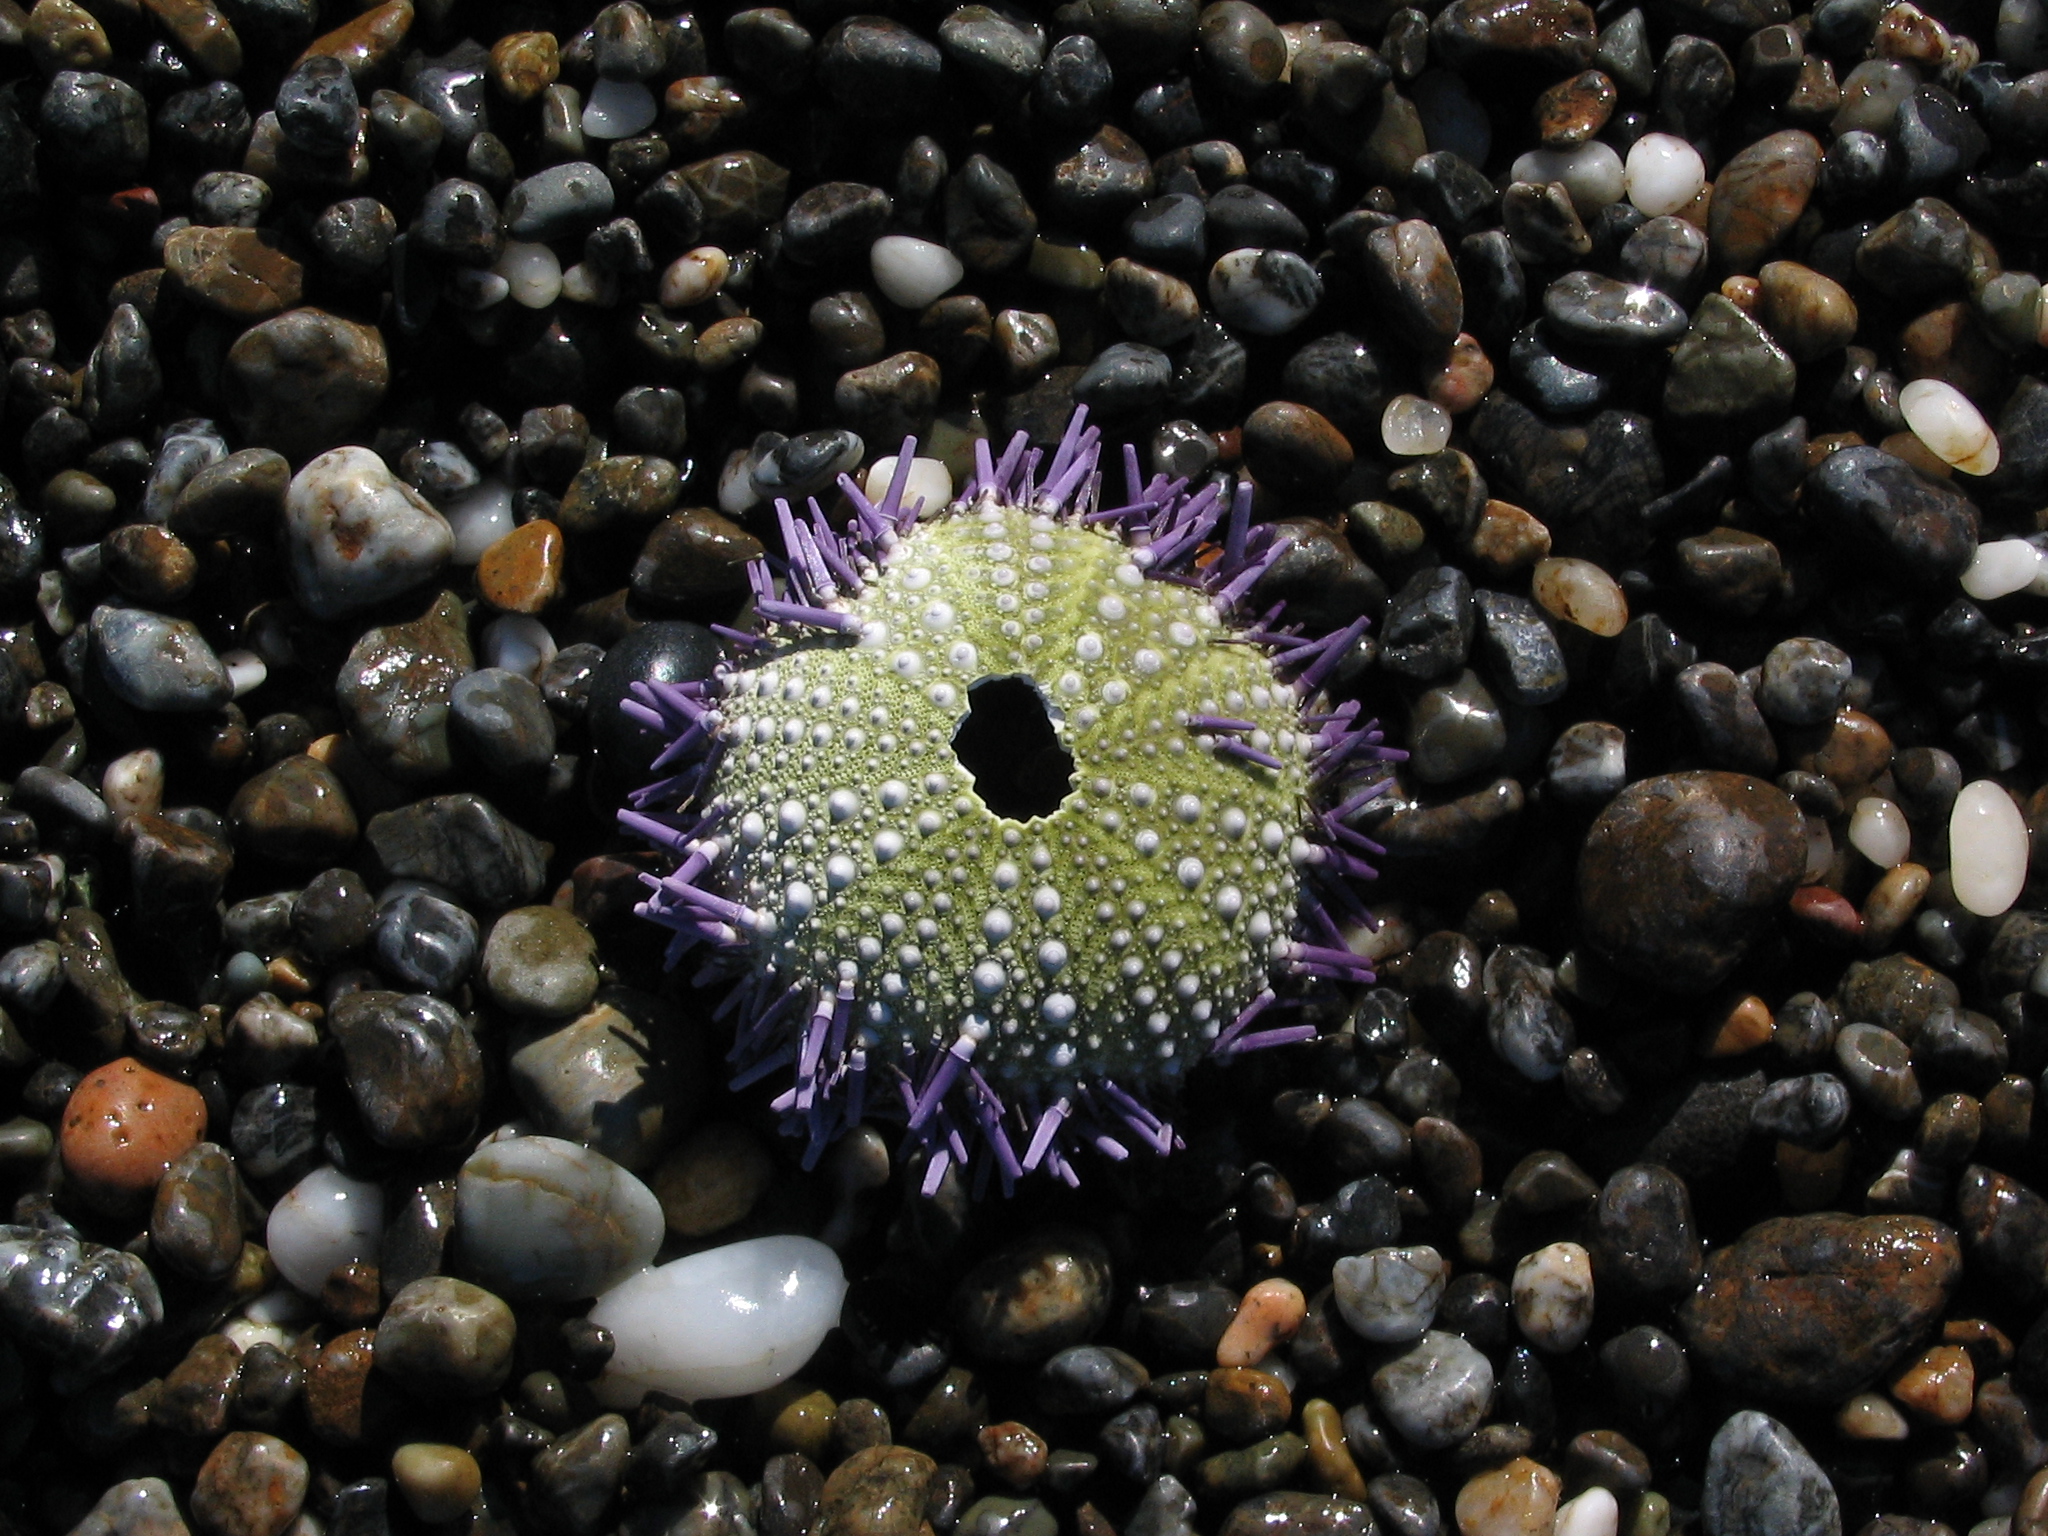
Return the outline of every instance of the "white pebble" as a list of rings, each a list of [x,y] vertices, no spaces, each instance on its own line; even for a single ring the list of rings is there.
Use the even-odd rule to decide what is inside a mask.
[[[340,1264],[377,1257],[383,1229],[383,1193],[378,1183],[350,1178],[330,1165],[311,1171],[277,1202],[268,1219],[264,1241],[281,1276],[305,1295],[317,1295],[330,1272]]]
[[[1594,1313],[1594,1283],[1587,1249],[1568,1240],[1551,1244],[1525,1255],[1515,1267],[1511,1289],[1512,1308],[1518,1327],[1535,1348],[1552,1353],[1565,1353],[1577,1347],[1589,1333]]]
[[[921,515],[931,518],[946,507],[952,499],[954,489],[950,475],[941,461],[923,457],[914,457],[903,495],[904,506],[921,503]],[[863,490],[871,501],[876,501],[886,493],[897,467],[898,456],[890,455],[877,459],[866,474]]]
[[[1868,796],[1858,802],[1853,811],[1848,835],[1851,845],[1878,867],[1889,869],[1906,861],[1911,848],[1911,829],[1902,809],[1890,800],[1875,796]]]
[[[653,124],[658,114],[658,104],[651,90],[640,82],[600,79],[592,88],[581,118],[582,131],[589,137],[604,140],[622,139],[634,136]]]
[[[221,653],[220,658],[230,677],[234,697],[240,698],[261,686],[267,680],[267,664],[253,650],[238,649]]]
[[[554,252],[544,244],[514,241],[506,244],[492,270],[506,280],[510,297],[515,303],[530,309],[546,308],[560,296],[562,289],[562,267]]]
[[[943,245],[904,235],[889,235],[878,238],[870,249],[870,265],[877,285],[891,302],[905,308],[922,309],[953,288],[965,274],[961,260]]]
[[[1619,1508],[1615,1495],[1604,1487],[1594,1486],[1569,1501],[1557,1510],[1551,1536],[1615,1536],[1619,1528]]]
[[[2001,915],[2013,905],[2025,884],[2030,848],[2027,826],[2021,810],[2004,788],[1992,780],[1977,780],[1965,786],[1954,801],[1949,824],[1951,878],[1958,902],[1968,911],[1983,918]]]
[[[1648,218],[1672,214],[1692,202],[1706,183],[1704,162],[1698,152],[1687,141],[1670,134],[1648,133],[1629,149],[1624,174],[1627,197]]]
[[[1563,184],[1580,216],[1588,216],[1622,198],[1627,178],[1621,157],[1611,146],[1595,140],[1567,150],[1537,149],[1516,158],[1510,171],[1512,181]]]
[[[1978,601],[1988,601],[2027,589],[2048,572],[2038,548],[2030,540],[2014,538],[1993,541],[1979,545],[1970,565],[1961,576],[1961,586],[1968,596]]]
[[[576,303],[607,308],[618,301],[618,283],[614,275],[587,261],[577,263],[564,272],[562,283],[562,297]]]
[[[454,535],[452,562],[460,566],[474,565],[491,545],[515,528],[511,489],[501,481],[491,478],[456,497],[442,510]]]
[[[557,644],[547,628],[538,618],[526,615],[504,615],[490,622],[482,632],[480,653],[484,666],[516,672],[536,681],[557,654]]]
[[[716,294],[723,285],[730,271],[730,256],[718,246],[706,245],[691,249],[672,262],[662,276],[658,295],[660,304],[669,308],[686,308],[705,301]]]
[[[1452,424],[1450,414],[1435,403],[1411,394],[1399,394],[1389,400],[1383,412],[1381,427],[1384,446],[1393,454],[1405,456],[1427,456],[1441,451],[1448,445]]]
[[[1933,454],[1954,468],[1974,476],[1988,475],[1998,468],[2001,450],[1995,434],[1969,399],[1951,385],[1936,379],[1918,379],[1905,384],[1899,391],[1899,408],[1910,429]]]
[[[630,1409],[651,1389],[689,1399],[743,1396],[774,1386],[805,1365],[837,1320],[847,1286],[837,1254],[819,1241],[799,1235],[755,1238],[705,1251],[638,1273],[599,1297],[589,1313],[590,1321],[610,1330],[616,1347],[604,1374],[591,1385],[600,1404]]]
[[[142,748],[116,759],[107,765],[102,778],[101,795],[117,823],[128,816],[154,813],[162,807],[165,763],[162,754],[153,748]]]

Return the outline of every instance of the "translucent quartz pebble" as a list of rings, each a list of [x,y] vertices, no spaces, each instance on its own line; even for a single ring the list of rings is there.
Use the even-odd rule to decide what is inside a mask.
[[[509,1299],[569,1300],[601,1294],[653,1261],[665,1228],[660,1204],[644,1183],[602,1154],[574,1142],[538,1135],[486,1141],[463,1165],[456,1179],[456,1222],[466,1271],[485,1287]]]
[[[1575,209],[1584,217],[1622,198],[1626,179],[1622,157],[1609,145],[1593,140],[1570,150],[1537,149],[1517,157],[1511,169],[1511,180],[1538,183],[1558,182],[1565,186]]]
[[[721,247],[707,245],[693,248],[675,259],[664,272],[659,289],[659,302],[667,308],[686,308],[705,301],[717,293],[730,273],[730,256]]]
[[[1629,150],[1624,173],[1627,197],[1647,217],[1658,217],[1674,213],[1691,202],[1706,184],[1705,165],[1699,153],[1687,141],[1670,134],[1650,133],[1637,140]]]
[[[925,516],[935,515],[950,503],[954,492],[951,476],[939,460],[916,456],[912,461],[903,496],[905,506],[921,502],[921,513]],[[867,473],[862,489],[872,502],[886,494],[897,466],[898,455],[890,455],[877,459]]]
[[[658,102],[648,87],[636,81],[600,79],[592,88],[581,118],[582,131],[589,137],[605,140],[623,139],[639,134],[654,122],[658,114]]]
[[[1550,557],[1536,562],[1531,581],[1531,595],[1544,610],[1554,617],[1606,638],[1618,635],[1627,624],[1629,615],[1625,593],[1611,575],[1599,566],[1585,560],[1565,557]]]
[[[1969,475],[1988,475],[1998,467],[2001,451],[1995,434],[1969,399],[1951,385],[1937,379],[1918,379],[1904,385],[1899,392],[1900,411],[1916,437],[1943,462]]]
[[[378,1183],[350,1178],[328,1165],[307,1174],[271,1209],[264,1241],[280,1274],[294,1287],[309,1295],[317,1295],[330,1272],[341,1263],[377,1258],[383,1226],[383,1193]]]
[[[887,235],[876,240],[870,249],[870,264],[877,285],[891,302],[906,308],[921,309],[936,300],[961,280],[965,269],[959,258],[945,246],[906,235]]]
[[[461,566],[474,565],[491,545],[515,528],[511,489],[500,481],[490,478],[452,500],[442,509],[454,536],[452,563]]]
[[[1852,845],[1875,865],[1888,869],[1905,862],[1910,852],[1911,830],[1903,811],[1893,801],[1871,795],[1859,801],[1853,811],[1848,835]]]
[[[2048,566],[2037,547],[2026,539],[2003,539],[1981,544],[1960,579],[1962,588],[1969,597],[1978,601],[1988,601],[2026,589],[2041,578]]]
[[[510,299],[519,305],[533,309],[545,308],[560,296],[562,288],[562,268],[556,254],[545,244],[513,241],[506,244],[492,270],[507,280]]]
[[[1954,802],[1949,823],[1951,876],[1957,900],[1968,912],[1985,917],[2001,915],[2013,905],[2024,886],[2029,856],[2029,834],[2020,808],[2002,786],[1991,780],[1977,780],[1963,787]]]
[[[508,670],[537,681],[541,673],[556,656],[558,647],[549,630],[539,619],[525,615],[505,615],[491,621],[482,631],[480,655],[484,666]]]
[[[1426,456],[1442,451],[1448,444],[1451,431],[1451,417],[1440,405],[1411,394],[1400,394],[1390,399],[1383,412],[1381,427],[1383,442],[1389,452],[1403,456]]]
[[[630,1408],[652,1389],[688,1399],[743,1396],[776,1385],[804,1366],[837,1320],[847,1287],[838,1256],[821,1242],[799,1235],[752,1239],[704,1251],[634,1275],[599,1297],[589,1313],[590,1321],[611,1331],[616,1347],[604,1374],[591,1385],[600,1403],[610,1408]]]

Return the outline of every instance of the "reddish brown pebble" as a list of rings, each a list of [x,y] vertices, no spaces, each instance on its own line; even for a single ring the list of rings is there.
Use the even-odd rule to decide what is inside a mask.
[[[1032,1486],[1045,1471],[1049,1454],[1047,1442],[1026,1425],[1012,1420],[984,1427],[976,1436],[983,1466],[999,1480],[1012,1488],[1021,1490]]]
[[[1807,886],[1795,890],[1790,900],[1792,915],[1817,936],[1843,941],[1860,938],[1863,918],[1853,904],[1838,892],[1819,886]]]
[[[1482,345],[1470,333],[1461,333],[1455,339],[1443,364],[1429,375],[1425,387],[1427,398],[1454,416],[1470,412],[1494,385],[1495,370]]]
[[[110,1211],[131,1208],[150,1198],[169,1164],[201,1139],[208,1119],[205,1101],[198,1090],[149,1069],[133,1058],[124,1057],[94,1070],[79,1083],[65,1108],[61,1132],[61,1153],[67,1176],[90,1203]]]
[[[561,529],[552,521],[538,519],[514,529],[491,544],[480,557],[477,569],[478,590],[484,601],[501,611],[522,614],[537,614],[555,598],[561,584],[566,548]]]
[[[195,1524],[205,1536],[279,1536],[299,1514],[310,1478],[307,1461],[285,1441],[266,1434],[238,1431],[223,1438],[212,1450],[198,1472],[189,1503]]]
[[[1946,1344],[1929,1349],[1895,1378],[1890,1389],[1894,1399],[1922,1419],[1947,1426],[1959,1425],[1971,1414],[1975,1397],[1975,1369],[1968,1352],[1960,1345]]]

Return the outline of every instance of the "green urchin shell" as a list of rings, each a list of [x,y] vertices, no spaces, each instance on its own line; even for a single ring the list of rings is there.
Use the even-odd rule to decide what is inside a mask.
[[[867,1043],[927,1047],[974,1039],[976,1068],[997,1082],[1053,1087],[1068,1079],[1110,1076],[1139,1084],[1176,1078],[1261,991],[1295,920],[1297,847],[1315,748],[1294,694],[1258,648],[1236,641],[1206,594],[1188,585],[1147,578],[1122,539],[1072,520],[987,502],[915,527],[844,609],[860,621],[859,637],[800,638],[725,677],[716,801],[730,812],[719,835],[726,881],[758,918],[748,941],[762,971],[852,985],[853,1017]],[[1075,766],[1073,788],[1051,814],[1020,822],[986,806],[952,747],[975,683],[1008,676],[1034,683]],[[1255,728],[1238,739],[1280,761],[1276,769],[1217,752],[1190,716],[1230,716]]]

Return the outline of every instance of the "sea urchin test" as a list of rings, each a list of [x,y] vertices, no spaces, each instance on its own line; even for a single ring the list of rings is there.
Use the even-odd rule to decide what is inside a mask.
[[[874,501],[841,477],[856,518],[845,533],[777,503],[785,556],[752,566],[755,630],[723,630],[737,660],[706,684],[640,684],[625,709],[675,738],[621,822],[679,859],[639,910],[676,930],[670,962],[704,951],[707,980],[733,976],[735,1087],[779,1074],[791,1084],[775,1103],[812,1156],[869,1112],[904,1121],[932,1192],[957,1163],[1004,1184],[1040,1168],[1072,1182],[1080,1148],[1126,1157],[1131,1143],[1170,1152],[1177,1138],[1151,1104],[1202,1057],[1313,1038],[1315,1027],[1288,1016],[1319,985],[1372,979],[1345,939],[1367,921],[1352,887],[1378,850],[1348,823],[1385,785],[1383,737],[1352,700],[1332,705],[1322,690],[1363,638],[1366,619],[1314,638],[1251,596],[1287,546],[1250,520],[1251,488],[1142,479],[1127,448],[1125,505],[1099,510],[1098,434],[1078,411],[1049,461],[1019,435],[998,460],[980,443],[975,475],[943,517],[921,522],[903,492],[915,446],[906,441],[889,488]]]

